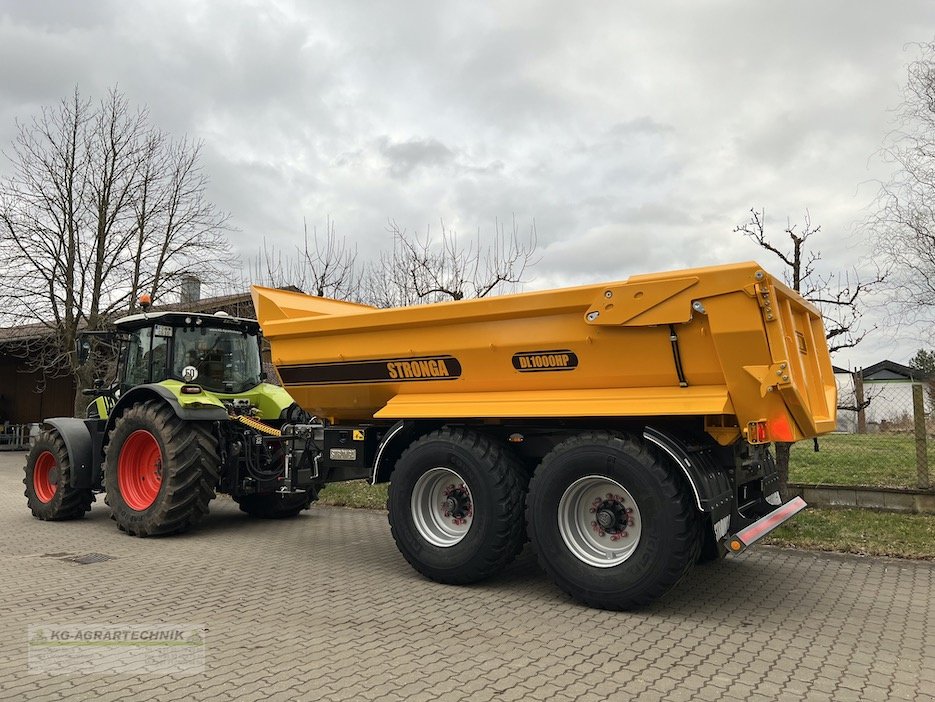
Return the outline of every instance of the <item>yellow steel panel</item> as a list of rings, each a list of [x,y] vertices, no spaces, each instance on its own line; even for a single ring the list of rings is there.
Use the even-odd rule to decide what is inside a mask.
[[[655,415],[687,416],[713,414],[733,414],[733,409],[725,386],[699,386],[690,388],[668,387],[576,390],[560,391],[530,391],[467,393],[427,393],[400,395],[390,400],[384,408],[375,413],[374,417],[384,419],[450,417],[552,418],[598,416],[603,417],[623,417]]]
[[[729,441],[735,429],[765,418],[777,438],[801,439],[834,429],[835,386],[819,311],[752,261],[729,265],[636,276],[626,281],[404,308],[380,309],[260,287],[253,288],[258,318],[271,345],[272,359],[286,388],[302,407],[316,415],[347,422],[379,418],[445,418],[664,416],[734,415],[735,423],[709,425],[720,441]],[[674,330],[686,388],[680,388],[669,324]]]
[[[671,299],[700,282],[697,276],[665,280],[653,280],[641,282],[610,285],[606,287],[597,303],[591,306],[586,314],[586,318],[592,325],[618,325],[622,324],[649,325],[680,323],[689,321],[692,316],[692,306],[682,295],[675,300]]]

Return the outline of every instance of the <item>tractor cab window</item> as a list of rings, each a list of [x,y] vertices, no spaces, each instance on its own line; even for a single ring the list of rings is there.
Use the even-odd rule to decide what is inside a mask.
[[[159,382],[167,377],[168,340],[166,336],[157,332],[154,336],[152,328],[143,328],[130,334],[127,346],[125,385],[130,386],[153,382]]]
[[[257,336],[240,330],[202,327],[198,328],[176,328],[172,377],[187,382],[195,383],[210,391],[234,393],[242,392],[259,384],[261,369]]]

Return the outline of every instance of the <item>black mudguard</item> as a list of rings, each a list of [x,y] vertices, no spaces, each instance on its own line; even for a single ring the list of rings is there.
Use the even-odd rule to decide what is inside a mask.
[[[44,420],[44,424],[48,425],[62,437],[66,447],[71,468],[70,485],[75,488],[92,488],[94,483],[95,464],[94,459],[93,441],[90,429],[84,420],[75,418],[59,417]]]

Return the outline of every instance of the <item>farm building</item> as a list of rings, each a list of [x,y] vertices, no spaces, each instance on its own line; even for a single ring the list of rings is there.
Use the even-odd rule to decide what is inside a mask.
[[[839,398],[838,430],[851,433],[857,432],[862,419],[868,433],[908,430],[913,426],[913,385],[927,385],[919,371],[886,359],[865,368],[851,371],[834,366]],[[862,411],[858,411],[857,391],[860,384],[866,406]]]
[[[76,389],[74,378],[64,369],[48,369],[44,372],[33,368],[30,360],[35,354],[37,345],[51,333],[46,325],[38,323],[31,325],[0,328],[0,428],[33,423],[51,416],[71,416]],[[194,300],[155,307],[153,311],[174,310],[208,313],[224,311],[233,316],[254,317],[253,303],[249,292]]]

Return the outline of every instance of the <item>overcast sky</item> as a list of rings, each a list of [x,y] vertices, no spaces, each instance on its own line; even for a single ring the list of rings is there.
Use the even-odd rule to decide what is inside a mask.
[[[133,103],[148,105],[157,126],[203,140],[212,200],[233,216],[235,246],[249,258],[262,237],[285,244],[301,237],[302,221],[322,228],[327,218],[365,254],[387,244],[386,220],[420,232],[442,220],[463,236],[490,236],[496,220],[515,220],[523,232],[535,221],[541,257],[528,288],[626,278],[629,274],[755,258],[775,272],[775,261],[731,231],[755,207],[766,207],[769,229],[778,237],[788,218],[800,222],[806,207],[823,231],[817,240],[829,270],[866,267],[873,254],[861,225],[885,168],[874,156],[891,124],[912,55],[906,44],[935,39],[935,2],[886,2],[511,2],[494,4],[428,1],[378,2],[39,2],[0,0],[0,143],[6,148],[15,133],[15,122],[66,96],[77,84],[85,96],[97,99],[116,84]],[[840,365],[867,365],[883,358],[905,363],[919,345],[912,333],[879,332],[834,360]]]

